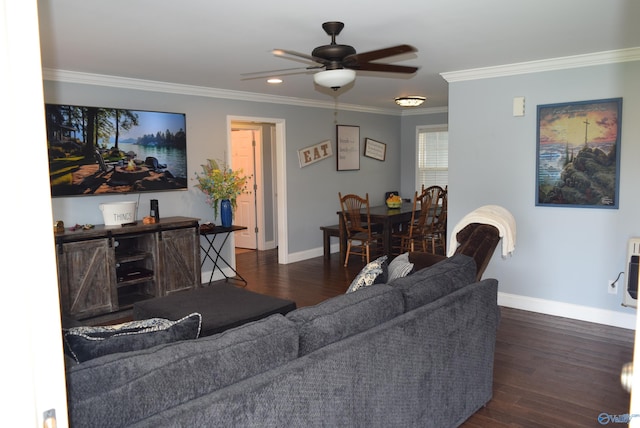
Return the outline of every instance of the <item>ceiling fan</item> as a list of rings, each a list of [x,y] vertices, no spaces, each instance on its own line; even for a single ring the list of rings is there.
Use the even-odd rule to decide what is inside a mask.
[[[291,50],[279,49],[273,50],[274,55],[283,56],[289,55],[307,60],[315,63],[305,69],[325,69],[314,74],[314,81],[318,85],[336,90],[354,80],[357,70],[366,71],[400,73],[411,74],[417,71],[418,67],[388,64],[372,62],[380,59],[417,51],[414,47],[404,44],[387,48],[358,53],[351,45],[336,44],[336,37],[344,27],[344,23],[333,21],[322,23],[322,28],[331,38],[331,44],[317,47],[309,55]]]

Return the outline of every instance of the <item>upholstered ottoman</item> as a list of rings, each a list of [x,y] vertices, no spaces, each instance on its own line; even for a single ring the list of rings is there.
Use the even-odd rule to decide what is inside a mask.
[[[136,302],[133,309],[133,315],[135,320],[151,318],[164,318],[172,320],[177,320],[194,312],[202,314],[202,326],[200,336],[208,336],[277,313],[285,314],[296,309],[296,303],[292,301],[256,293],[227,283],[222,283],[192,290],[180,292],[167,296]]]

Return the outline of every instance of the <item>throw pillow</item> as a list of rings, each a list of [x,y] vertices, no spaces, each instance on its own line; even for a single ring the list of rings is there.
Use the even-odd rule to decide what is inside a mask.
[[[387,278],[387,267],[386,262],[387,256],[385,255],[369,263],[363,268],[352,282],[346,292],[346,293],[350,293],[364,287],[377,283],[385,283]]]
[[[200,313],[193,313],[181,319],[176,321],[159,318],[135,321],[110,326],[80,327],[75,327],[63,330],[64,336],[65,350],[75,361],[79,363],[108,354],[146,349],[158,345],[188,339],[196,339],[200,333],[202,319]]]
[[[388,270],[388,283],[395,279],[407,276],[413,270],[414,264],[409,262],[409,252],[400,255],[393,259],[389,265]]]

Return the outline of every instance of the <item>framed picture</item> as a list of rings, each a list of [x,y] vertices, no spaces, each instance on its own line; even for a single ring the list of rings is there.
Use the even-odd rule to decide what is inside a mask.
[[[373,140],[369,138],[365,138],[365,143],[364,156],[379,160],[384,162],[386,155],[386,144]]]
[[[314,163],[332,156],[332,145],[330,140],[326,140],[317,144],[298,150],[298,156],[299,160],[300,168],[310,165]]]
[[[352,170],[360,170],[359,159],[359,155],[360,151],[359,146],[359,135],[360,131],[359,126],[343,125],[337,125],[337,171]]]
[[[536,205],[542,206],[593,208],[619,208],[620,148],[622,98],[609,99],[542,105],[537,106]]]

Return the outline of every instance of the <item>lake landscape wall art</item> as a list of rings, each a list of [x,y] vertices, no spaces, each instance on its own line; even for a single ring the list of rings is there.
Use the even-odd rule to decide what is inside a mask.
[[[537,114],[536,206],[547,206],[593,208],[618,208],[619,202],[620,151],[622,98],[572,102],[556,104],[538,105]]]
[[[45,104],[51,197],[150,192],[187,189],[187,163],[186,114],[123,109],[51,104]]]

